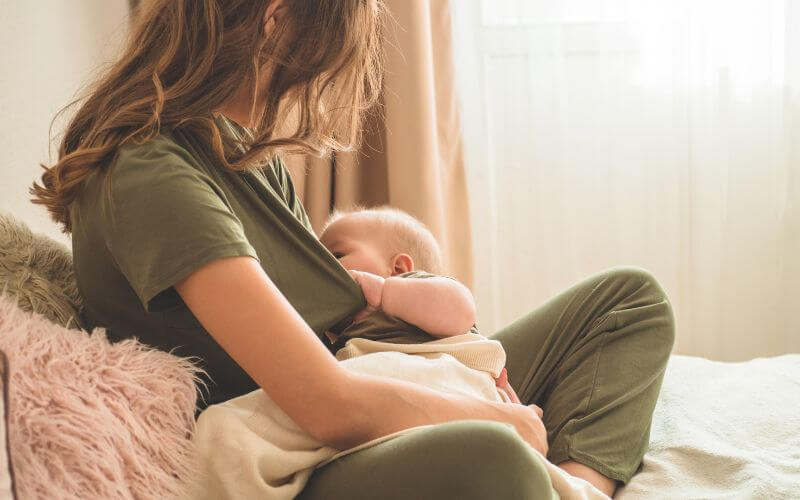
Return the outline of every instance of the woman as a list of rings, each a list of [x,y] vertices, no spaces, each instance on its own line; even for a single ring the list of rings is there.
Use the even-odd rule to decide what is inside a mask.
[[[524,404],[497,404],[431,391],[414,384],[349,373],[339,366],[320,340],[325,331],[341,329],[366,304],[358,286],[316,238],[277,152],[290,150],[313,153],[350,148],[358,142],[361,114],[375,103],[380,87],[383,8],[379,0],[156,0],[148,3],[122,57],[90,92],[65,132],[58,160],[32,189],[36,203],[44,204],[72,237],[76,278],[85,303],[87,325],[107,327],[111,339],[135,337],[158,348],[199,358],[208,375],[206,406],[261,388],[308,433],[333,446],[344,449],[411,426],[441,424],[347,456],[314,472],[302,498],[549,498],[553,493],[547,474],[524,442],[547,454],[551,461],[610,493],[636,471],[647,444],[651,416],[673,339],[672,311],[662,290],[646,271],[619,268],[584,280],[495,335],[508,351],[508,377]],[[289,109],[300,117],[293,134],[280,134]],[[543,421],[533,403],[544,407]]]

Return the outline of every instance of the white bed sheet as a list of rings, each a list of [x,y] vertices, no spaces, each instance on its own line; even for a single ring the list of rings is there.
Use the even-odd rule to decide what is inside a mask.
[[[622,500],[643,498],[688,499],[697,498],[800,499],[800,355],[793,354],[736,363],[717,362],[697,357],[673,356],[669,362],[662,389],[654,414],[649,451],[645,456],[642,470],[614,497]]]

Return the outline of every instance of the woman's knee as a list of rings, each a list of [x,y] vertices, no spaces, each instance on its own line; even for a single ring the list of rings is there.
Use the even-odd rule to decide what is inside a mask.
[[[631,294],[638,294],[637,305],[646,307],[647,321],[651,322],[653,326],[659,327],[647,330],[657,332],[662,346],[668,353],[673,347],[675,335],[675,323],[674,314],[668,297],[662,286],[649,270],[637,266],[618,266],[610,269],[604,273],[609,281],[625,287]]]
[[[507,498],[511,499],[550,498],[552,487],[550,479],[542,460],[530,446],[522,440],[513,428],[502,423],[487,421],[462,421],[448,424],[430,446],[443,452],[442,461],[461,465],[448,469],[451,476],[445,480],[452,483],[460,483],[458,498]],[[470,469],[472,473],[464,474]]]
[[[553,497],[552,484],[542,461],[510,427],[497,422],[470,420],[437,425],[402,436],[342,458],[315,472],[306,488],[299,497],[305,500],[324,498],[442,499],[477,500],[500,498],[507,499],[548,499]]]
[[[653,287],[666,299],[666,295],[661,286],[651,272],[644,268],[637,266],[627,265],[613,267],[602,273],[604,277],[614,282],[628,284],[634,287]]]

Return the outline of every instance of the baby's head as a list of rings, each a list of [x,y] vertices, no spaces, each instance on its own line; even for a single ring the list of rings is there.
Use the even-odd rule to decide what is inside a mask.
[[[320,236],[320,240],[345,268],[368,272],[386,277],[421,269],[434,274],[441,274],[441,251],[436,240],[424,224],[405,212],[391,207],[380,207],[367,209],[359,208],[347,212],[335,211],[327,221]]]

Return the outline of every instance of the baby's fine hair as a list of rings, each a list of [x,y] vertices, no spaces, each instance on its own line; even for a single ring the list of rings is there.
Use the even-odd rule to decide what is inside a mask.
[[[348,215],[355,214],[374,220],[386,229],[386,243],[391,253],[406,253],[413,259],[415,270],[423,270],[435,274],[442,274],[442,259],[440,246],[430,230],[420,221],[402,210],[388,206],[383,206],[368,208],[361,206],[356,206],[349,210],[334,210],[324,225],[321,234],[332,224],[338,220]]]

